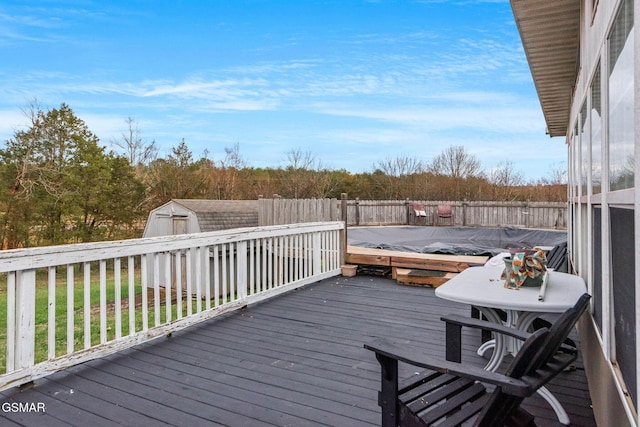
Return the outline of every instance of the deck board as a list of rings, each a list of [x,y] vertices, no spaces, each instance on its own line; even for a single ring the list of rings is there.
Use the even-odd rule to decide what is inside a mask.
[[[267,301],[101,359],[88,362],[36,381],[35,387],[23,390],[11,389],[0,393],[0,402],[44,402],[46,413],[22,413],[0,412],[0,425],[43,426],[89,425],[182,426],[376,426],[381,417],[376,399],[379,386],[379,366],[373,354],[362,347],[364,343],[378,337],[402,340],[431,356],[444,357],[444,326],[439,317],[447,313],[469,314],[469,307],[438,299],[430,288],[400,286],[390,279],[370,276],[357,276],[352,278],[334,277]],[[582,365],[578,361],[576,370],[561,374],[549,387],[564,404],[575,426],[595,426]],[[527,400],[526,405],[541,426],[560,426],[546,402],[536,396]],[[486,361],[473,352],[479,343],[479,333],[464,334],[463,362],[481,365]],[[402,371],[407,376],[413,371],[403,364]]]

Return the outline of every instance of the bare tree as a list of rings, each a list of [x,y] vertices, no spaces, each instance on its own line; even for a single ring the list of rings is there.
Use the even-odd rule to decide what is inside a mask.
[[[542,178],[539,180],[539,184],[544,185],[566,185],[568,181],[568,174],[567,170],[566,163],[560,162],[562,163],[555,163],[550,166],[548,173],[548,177]]]
[[[375,162],[374,168],[383,172],[388,176],[399,177],[411,175],[423,172],[424,170],[424,165],[422,161],[414,157],[404,156],[398,156],[400,157],[391,158],[387,157],[382,161]]]
[[[319,198],[326,197],[333,192],[338,185],[338,180],[335,174],[321,163],[311,151],[303,151],[299,148],[289,150],[286,154],[287,163],[284,169],[280,171],[281,194],[285,197],[298,198],[304,198],[315,197]]]
[[[496,168],[492,170],[488,173],[488,180],[493,186],[493,195],[495,200],[509,200],[514,199],[517,195],[516,187],[523,185],[525,181],[523,174],[515,170],[512,161],[506,161],[498,164]]]
[[[316,160],[315,156],[312,152],[308,151],[303,152],[298,146],[298,148],[289,150],[286,154],[287,161],[286,170],[305,170],[312,169]]]
[[[223,160],[217,162],[217,174],[216,185],[218,189],[217,196],[220,199],[235,199],[241,197],[238,190],[239,184],[239,171],[246,167],[246,162],[240,152],[240,145],[236,142],[233,146],[224,148],[225,156]]]
[[[422,173],[424,170],[424,165],[422,161],[414,157],[404,156],[393,157],[395,158],[388,157],[383,160],[375,162],[373,166],[374,171],[370,178],[373,184],[378,197],[386,199],[399,199],[405,197],[407,190],[407,184],[409,177]]]
[[[434,158],[428,168],[428,171],[438,175],[444,175],[456,178],[468,178],[481,176],[481,166],[480,162],[476,156],[467,152],[463,146],[450,146],[440,154]]]
[[[240,152],[240,146],[237,141],[232,147],[225,147],[225,158],[220,166],[230,168],[234,168],[238,170],[242,169],[246,167],[246,161]]]
[[[521,172],[515,170],[512,161],[506,161],[498,164],[496,168],[492,170],[488,173],[488,179],[491,184],[498,186],[510,187],[523,185],[524,181],[524,177]]]
[[[324,166],[322,162],[319,159],[315,164],[313,172],[309,174],[310,186],[309,185],[310,192],[309,196],[319,198],[329,197],[329,195],[335,191],[339,184],[338,175],[333,172],[330,168]]]
[[[295,198],[303,198],[310,197],[311,189],[311,183],[312,169],[316,160],[314,155],[309,151],[303,151],[299,148],[289,150],[286,154],[286,166],[281,172],[281,192],[284,197]]]
[[[120,149],[122,154],[127,158],[132,166],[136,167],[142,165],[146,165],[157,158],[158,148],[154,139],[150,142],[144,142],[136,120],[130,117],[124,119],[127,126],[127,130],[121,134],[121,140],[112,140],[112,145]]]

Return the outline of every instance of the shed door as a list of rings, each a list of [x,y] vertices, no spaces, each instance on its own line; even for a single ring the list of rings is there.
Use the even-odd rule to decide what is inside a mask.
[[[188,217],[184,216],[173,216],[173,235],[183,234],[187,234],[188,230]]]
[[[186,287],[186,251],[180,251],[180,280],[178,280],[177,273],[177,266],[173,265],[171,269],[172,273],[172,287],[174,290],[182,292]],[[173,235],[187,234],[188,230],[188,216],[173,216]]]

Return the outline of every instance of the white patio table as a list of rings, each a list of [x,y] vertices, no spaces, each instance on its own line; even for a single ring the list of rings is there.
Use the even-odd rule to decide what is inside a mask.
[[[586,286],[584,280],[578,276],[549,270],[543,297],[540,301],[541,287],[522,287],[517,290],[504,288],[504,280],[500,278],[504,264],[498,263],[493,265],[468,268],[436,289],[434,294],[441,298],[461,303],[465,303],[477,308],[489,321],[517,328],[526,331],[534,320],[542,314],[561,313],[574,305],[582,294],[586,293]],[[520,344],[516,339],[495,333],[495,339],[484,343],[478,350],[478,355],[483,355],[486,350],[493,347],[494,351],[485,369],[495,371],[507,354],[516,354]],[[569,424],[569,417],[558,401],[544,386],[537,391],[551,405],[562,424]],[[507,315],[506,322],[502,320],[497,310],[504,310]]]

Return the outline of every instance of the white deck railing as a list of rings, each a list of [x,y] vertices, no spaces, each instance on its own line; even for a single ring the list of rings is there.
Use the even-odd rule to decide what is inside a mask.
[[[5,308],[6,316],[0,315],[0,390],[23,384],[66,367],[109,354],[306,284],[340,274],[342,222],[326,222],[229,230],[225,231],[119,241],[0,251],[0,314]]]

